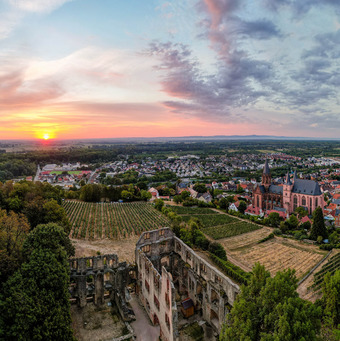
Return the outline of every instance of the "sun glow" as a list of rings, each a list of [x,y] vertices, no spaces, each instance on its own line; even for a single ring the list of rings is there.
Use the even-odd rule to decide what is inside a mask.
[[[50,135],[46,133],[46,134],[43,135],[43,138],[44,140],[48,140],[50,137]]]

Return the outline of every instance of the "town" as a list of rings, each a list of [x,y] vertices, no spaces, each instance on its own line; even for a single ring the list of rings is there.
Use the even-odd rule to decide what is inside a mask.
[[[244,295],[242,285],[248,286],[264,270],[273,281],[278,281],[282,275],[295,289],[301,304],[313,304],[322,298],[327,273],[335,276],[339,261],[340,235],[340,158],[337,152],[337,142],[319,142],[330,146],[327,150],[312,142],[301,147],[299,142],[255,142],[219,142],[211,147],[210,143],[201,143],[183,151],[180,144],[169,146],[159,143],[136,145],[137,153],[131,146],[115,145],[59,149],[51,147],[49,151],[2,152],[0,167],[3,182],[0,186],[3,219],[16,219],[20,225],[20,214],[24,214],[29,225],[44,241],[43,228],[57,239],[57,224],[65,230],[72,245],[67,247],[70,280],[62,284],[69,289],[68,304],[73,332],[78,340],[145,340],[150,336],[168,341],[191,340],[215,340],[226,332],[226,321],[237,312],[238,297]],[[10,279],[12,269],[3,264],[3,274]],[[325,325],[320,331],[317,322],[314,326],[319,333],[330,332]],[[281,296],[282,302],[289,297]]]

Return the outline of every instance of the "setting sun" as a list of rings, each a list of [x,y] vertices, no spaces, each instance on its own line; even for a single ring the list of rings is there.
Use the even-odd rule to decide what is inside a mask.
[[[50,135],[48,134],[44,134],[43,137],[44,140],[48,140],[50,137]]]

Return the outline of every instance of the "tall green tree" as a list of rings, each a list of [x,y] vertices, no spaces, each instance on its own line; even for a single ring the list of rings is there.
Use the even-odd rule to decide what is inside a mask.
[[[247,205],[245,201],[241,200],[239,204],[238,211],[239,209],[240,213],[244,214],[245,210],[247,209]]]
[[[3,298],[0,302],[0,339],[11,340],[59,340],[63,341],[74,340],[71,327],[70,308],[68,288],[69,284],[69,269],[67,252],[62,244],[65,237],[64,229],[55,224],[38,225],[29,235],[24,244],[25,254],[25,260],[18,271],[8,280],[4,286]]]
[[[220,340],[237,341],[241,340],[258,341],[278,341],[282,340],[291,341],[298,341],[317,340],[317,335],[321,325],[320,320],[321,310],[312,304],[299,298],[296,291],[297,285],[297,281],[294,271],[289,270],[277,273],[274,278],[271,278],[269,272],[262,266],[257,263],[253,269],[253,275],[248,286],[242,286],[241,291],[237,298],[224,326],[220,335]]]
[[[327,234],[327,230],[325,226],[324,218],[322,210],[319,206],[314,210],[313,215],[313,222],[311,230],[310,239],[315,240],[317,240],[318,236],[322,236],[323,239],[327,238],[328,232]]]

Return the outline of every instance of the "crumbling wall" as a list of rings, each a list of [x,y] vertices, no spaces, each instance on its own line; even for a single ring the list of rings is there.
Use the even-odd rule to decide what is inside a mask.
[[[136,261],[138,269],[138,279],[137,283],[140,290],[139,296],[149,315],[151,321],[159,323],[161,328],[161,335],[163,340],[177,340],[178,336],[177,324],[178,320],[177,307],[175,299],[177,291],[181,298],[190,297],[194,303],[196,313],[200,313],[204,319],[212,325],[216,332],[220,331],[229,307],[233,306],[236,296],[239,291],[239,286],[213,266],[200,257],[189,247],[173,234],[174,233],[168,228],[144,232],[138,241],[136,247]]]
[[[125,262],[119,263],[117,254],[108,254],[91,257],[69,259],[70,269],[70,277],[71,283],[70,287],[71,301],[75,301],[79,307],[84,307],[88,302],[92,302],[96,305],[103,305],[106,297],[115,303],[123,319],[126,320],[131,320],[131,312],[125,300],[127,285],[131,282],[131,278],[128,272],[136,270],[134,266],[129,265]]]

